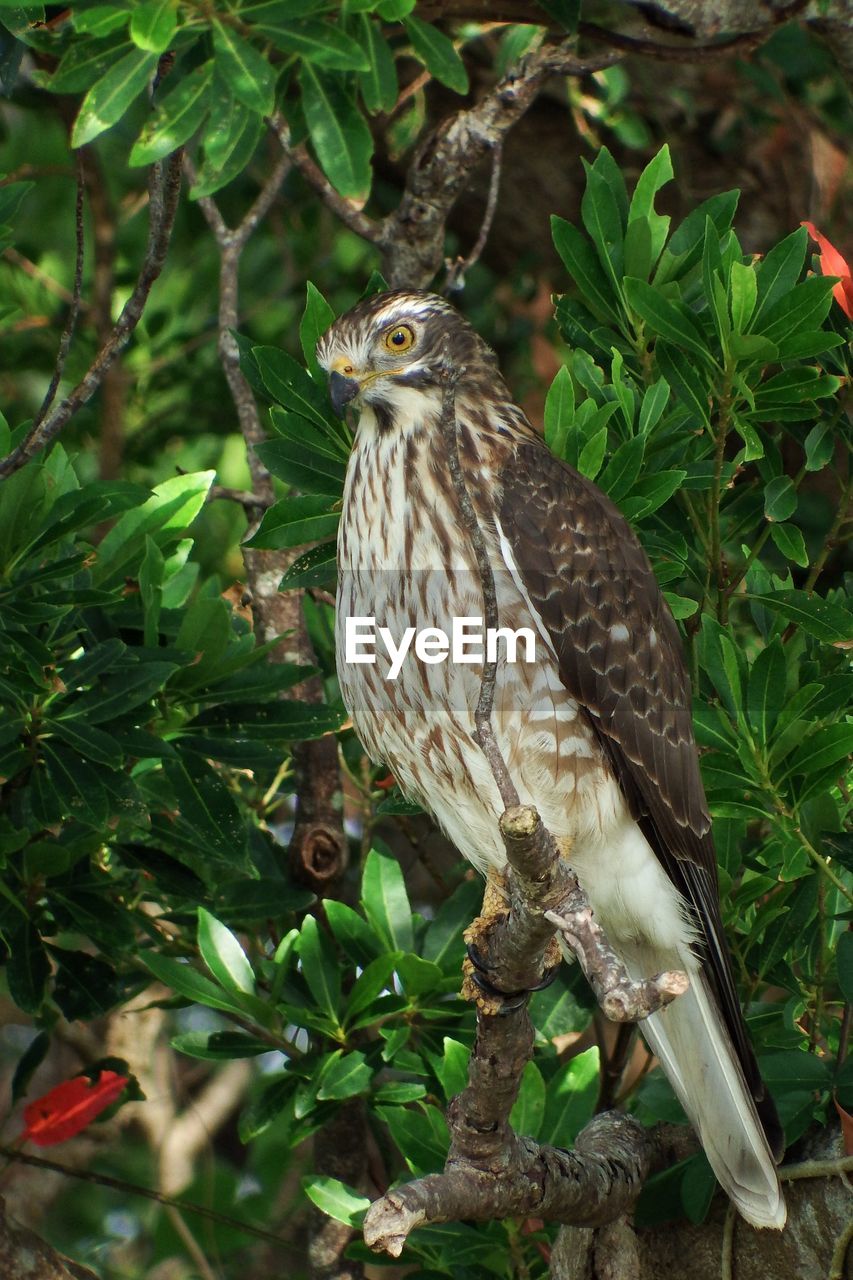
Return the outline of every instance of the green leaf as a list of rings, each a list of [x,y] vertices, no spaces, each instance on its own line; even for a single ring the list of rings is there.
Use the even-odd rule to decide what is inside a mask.
[[[539,1134],[545,1112],[546,1096],[546,1087],[540,1071],[534,1062],[530,1061],[525,1066],[517,1099],[510,1114],[510,1124],[518,1136],[536,1138]]]
[[[750,265],[734,262],[731,267],[729,283],[732,326],[737,333],[745,332],[755,309],[757,294],[757,281],[755,269]]]
[[[574,417],[574,388],[569,370],[563,365],[557,372],[547,393],[544,409],[544,431],[546,444],[557,456],[562,456],[565,439]]]
[[[254,1057],[269,1053],[272,1047],[268,1042],[239,1031],[220,1031],[216,1032],[190,1031],[173,1037],[170,1041],[171,1047],[184,1055],[204,1060],[217,1061]]]
[[[233,933],[203,907],[198,907],[198,945],[201,956],[215,980],[225,989],[233,993],[255,994],[254,973],[242,947]]]
[[[655,356],[660,372],[669,383],[679,399],[695,414],[700,423],[707,425],[710,419],[710,390],[704,380],[704,370],[697,370],[695,363],[675,346],[659,340],[655,346]]]
[[[415,53],[421,60],[434,78],[458,94],[467,94],[469,86],[468,75],[464,64],[451,39],[433,25],[424,22],[413,16],[404,19],[403,23]]]
[[[142,505],[125,512],[97,546],[93,573],[97,585],[105,586],[117,583],[124,585],[124,578],[130,575],[144,545],[145,536],[150,535],[160,547],[178,540],[202,508],[215,475],[214,470],[176,476],[156,486],[151,497]]]
[[[599,485],[616,502],[629,493],[641,469],[646,442],[644,436],[636,436],[619,446],[599,479]]]
[[[443,1051],[441,1059],[431,1054],[433,1068],[441,1086],[445,1098],[448,1102],[463,1091],[468,1086],[469,1049],[462,1043],[445,1035],[443,1039]]]
[[[321,73],[305,61],[301,70],[302,104],[310,138],[320,164],[332,184],[341,195],[360,202],[366,200],[370,190],[372,178],[371,159],[373,151],[372,135],[355,102],[345,90],[339,79]]]
[[[329,70],[369,72],[370,60],[360,44],[335,24],[309,18],[293,20],[287,23],[271,22],[257,22],[255,29],[280,49],[292,53]]]
[[[786,700],[786,665],[784,653],[778,637],[774,637],[771,641],[759,654],[750,670],[746,702],[748,719],[756,732],[759,743],[769,743],[777,718]]]
[[[328,537],[336,532],[340,518],[339,512],[329,510],[329,501],[327,497],[308,496],[296,498],[286,498],[267,510],[255,534],[244,542],[244,546],[263,549],[278,549],[302,546]]]
[[[309,914],[303,922],[297,944],[303,975],[311,993],[319,1008],[337,1025],[341,1000],[341,977],[338,962],[327,934],[319,928],[317,920]]]
[[[211,103],[211,112],[204,138],[204,160],[190,193],[190,199],[195,200],[214,193],[234,179],[249,163],[255,151],[263,129],[262,117],[249,110],[229,92],[217,92],[221,80],[215,75]]]
[[[607,447],[608,437],[607,427],[603,426],[590,437],[579,451],[577,463],[577,468],[583,475],[592,480],[596,478],[602,466]]]
[[[213,74],[213,63],[209,61],[196,69],[165,96],[151,120],[146,124],[131,151],[129,161],[131,166],[147,165],[168,155],[186,142],[201,125],[210,108],[209,90]]]
[[[444,1116],[436,1106],[423,1106],[419,1109],[375,1107],[375,1114],[386,1124],[410,1171],[417,1175],[439,1171],[443,1168],[449,1144],[449,1137]]]
[[[789,761],[785,774],[814,774],[821,770],[830,768],[844,760],[853,752],[853,723],[829,725],[819,729],[809,737]]]
[[[664,412],[670,396],[670,387],[665,378],[661,377],[645,390],[640,409],[638,429],[641,435],[645,435],[654,428]]]
[[[47,979],[50,973],[50,964],[38,931],[30,921],[24,921],[11,929],[5,930],[9,953],[6,963],[6,980],[11,998],[20,1009],[27,1013],[37,1014],[42,1006]]]
[[[379,958],[383,948],[382,940],[360,915],[347,905],[334,899],[326,899],[325,904],[326,918],[337,941],[353,962],[366,970],[375,959]],[[350,997],[351,1001],[363,974],[356,980]]]
[[[773,541],[782,555],[803,568],[807,568],[809,564],[809,559],[803,535],[797,526],[788,523],[772,524],[770,532]]]
[[[216,67],[235,97],[250,110],[261,116],[271,115],[275,104],[275,90],[276,74],[267,60],[250,44],[230,28],[214,19],[213,24],[213,42],[216,59]]]
[[[321,1079],[316,1095],[319,1100],[340,1100],[362,1094],[370,1088],[373,1073],[366,1061],[365,1054],[360,1051],[354,1051],[338,1056],[339,1051],[334,1056],[328,1068],[322,1072]]]
[[[337,578],[337,550],[335,541],[329,541],[312,548],[300,555],[287,569],[279,585],[281,591],[297,588],[316,587],[334,589]]]
[[[551,225],[554,244],[568,272],[578,287],[586,305],[599,320],[618,321],[619,312],[618,303],[613,284],[603,269],[597,255],[582,233],[570,223],[555,215],[551,216]]]
[[[757,320],[753,318],[753,329],[761,334],[769,341],[778,344],[781,356],[784,342],[790,334],[819,327],[827,315],[832,303],[832,280],[824,277],[811,277],[789,291],[763,313],[760,328]]]
[[[798,228],[767,253],[756,269],[757,291],[757,305],[752,318],[752,328],[757,329],[768,312],[778,301],[793,289],[802,271],[807,245],[807,234],[805,228]]]
[[[804,444],[807,471],[818,471],[827,466],[834,456],[835,448],[835,441],[832,424],[829,420],[817,424],[811,429],[806,437]]]
[[[135,98],[144,90],[156,68],[159,55],[134,49],[119,60],[88,91],[79,110],[72,130],[71,146],[76,149],[90,142],[122,117]]]
[[[699,608],[698,601],[664,590],[663,595],[674,618],[680,620],[695,615]]]
[[[577,1135],[594,1114],[600,1086],[599,1074],[600,1066],[598,1046],[594,1046],[565,1063],[547,1083],[547,1097],[544,1118],[541,1131],[548,1141],[559,1147],[568,1146],[573,1143]]]
[[[668,145],[664,145],[644,169],[637,182],[629,208],[628,221],[628,239],[631,239],[632,226],[645,224],[647,232],[644,238],[644,251],[641,258],[629,252],[626,243],[626,273],[646,279],[658,260],[665,244],[670,224],[669,216],[657,214],[654,207],[656,193],[674,177]]]
[[[252,348],[252,356],[265,386],[272,397],[287,408],[309,419],[324,431],[328,431],[332,418],[332,411],[326,392],[291,355],[275,347],[258,346]]]
[[[365,864],[362,882],[362,904],[367,919],[391,950],[409,952],[415,949],[410,905],[399,863],[389,854],[374,848],[368,854]]]
[[[180,759],[165,759],[164,770],[175,793],[185,830],[199,846],[210,854],[230,863],[245,862],[247,855],[247,829],[230,789],[213,767],[199,757],[184,751]]]
[[[597,250],[599,261],[610,281],[617,299],[622,297],[624,222],[618,197],[610,181],[599,168],[598,158],[592,167],[584,160],[586,175],[586,185],[581,207],[583,223]]]
[[[382,993],[387,991],[391,975],[403,953],[391,952],[377,957],[365,966],[353,985],[348,997],[346,1007],[346,1021],[351,1022],[353,1018],[371,1005]],[[339,933],[330,920],[330,925],[337,938]],[[365,930],[372,936],[368,926],[361,922]],[[341,918],[340,912],[336,917],[340,928]],[[360,921],[361,917],[355,916]]]
[[[688,308],[682,304],[676,305],[663,296],[659,289],[642,280],[628,277],[624,281],[624,290],[628,304],[651,328],[653,332],[679,348],[683,348],[692,352],[704,361],[710,361],[712,357],[702,333]]]
[[[245,1017],[250,1007],[245,999],[230,994],[189,965],[153,951],[145,951],[140,954],[140,960],[149,969],[156,979],[184,998],[204,1006]]]
[[[396,66],[392,52],[378,24],[372,21],[366,13],[359,16],[363,46],[368,54],[369,68],[362,73],[359,79],[361,95],[367,110],[372,114],[391,112],[397,100],[398,84]]]
[[[621,505],[623,511],[630,520],[644,518],[664,505],[681,487],[686,475],[686,471],[673,469],[644,475],[634,484],[629,497],[622,500]]]
[[[125,717],[138,707],[147,704],[163,687],[176,668],[174,663],[158,661],[148,661],[139,663],[105,680],[99,687],[68,701],[55,718],[63,721],[80,717],[89,725]]]
[[[288,440],[267,440],[253,446],[255,453],[272,474],[307,494],[322,494],[334,499],[342,496],[346,467],[343,461],[338,461],[308,447],[301,447]]]
[[[335,320],[335,312],[313,283],[309,280],[306,285],[306,302],[299,329],[301,346],[306,364],[319,374],[319,367],[316,362],[315,348],[319,339]]]
[[[464,955],[463,930],[477,914],[482,897],[482,889],[475,881],[463,881],[448,899],[443,902],[427,929],[421,948],[422,957],[439,965],[446,974],[456,974],[460,972]]]
[[[63,55],[53,76],[45,81],[45,86],[51,93],[76,93],[86,91],[112,66],[116,65],[119,56],[132,47],[126,36],[116,34],[107,39],[73,42]]]
[[[310,1175],[302,1178],[302,1186],[308,1199],[327,1216],[348,1226],[356,1228],[360,1226],[364,1215],[370,1204],[370,1199],[337,1179],[324,1175]]]
[[[121,768],[124,761],[124,755],[116,739],[111,735],[95,727],[82,718],[46,720],[44,726],[46,731],[53,732],[66,743],[87,758],[112,770]]]
[[[139,49],[160,54],[168,49],[177,25],[177,7],[174,0],[148,0],[148,3],[134,4],[130,21],[130,34],[134,43]]]
[[[767,485],[764,492],[764,513],[766,518],[771,521],[785,521],[797,510],[797,495],[792,479],[787,476],[778,476],[771,480]]]

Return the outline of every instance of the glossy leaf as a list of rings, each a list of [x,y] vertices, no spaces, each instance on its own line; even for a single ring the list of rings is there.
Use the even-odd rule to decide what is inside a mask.
[[[201,125],[210,108],[209,91],[213,73],[213,62],[208,62],[194,70],[163,98],[155,114],[145,127],[131,150],[129,161],[131,165],[146,165],[165,157],[187,141]]]
[[[321,166],[334,187],[341,195],[359,201],[365,200],[370,190],[372,178],[371,159],[373,151],[373,140],[367,125],[356,104],[343,87],[339,79],[320,72],[306,61],[301,70],[302,105],[311,141]]]
[[[409,16],[402,21],[414,51],[434,78],[458,94],[467,94],[469,85],[467,72],[464,64],[451,39],[436,27],[413,16]]]
[[[369,921],[391,950],[412,951],[414,945],[410,905],[399,863],[388,854],[374,848],[369,853],[365,863],[362,884],[362,900],[365,913]]]
[[[242,947],[233,933],[203,907],[198,907],[198,945],[201,956],[215,980],[225,989],[232,992],[254,994],[255,988],[254,973]]]
[[[145,88],[156,68],[159,55],[138,49],[134,49],[119,60],[90,88],[83,101],[72,129],[71,144],[75,149],[92,141],[123,116],[131,104]]]
[[[250,110],[261,116],[270,115],[273,109],[275,98],[275,72],[267,60],[247,41],[221,22],[213,20],[213,42],[217,70],[237,100]]]
[[[130,24],[130,34],[135,45],[143,50],[160,54],[168,49],[176,28],[177,20],[177,7],[174,0],[147,0],[147,2],[134,5],[131,13]]]

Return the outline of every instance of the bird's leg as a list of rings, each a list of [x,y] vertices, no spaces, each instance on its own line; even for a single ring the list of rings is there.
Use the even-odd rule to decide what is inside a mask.
[[[482,909],[480,914],[465,931],[464,936],[467,947],[467,958],[463,965],[463,996],[490,1013],[507,1014],[523,1006],[532,992],[545,988],[555,979],[561,958],[558,950],[555,956],[549,956],[550,962],[544,973],[541,981],[521,990],[508,992],[500,989],[492,980],[495,974],[495,966],[490,959],[490,938],[495,930],[505,924],[509,914],[510,895],[508,891],[506,871],[490,867],[487,872]]]

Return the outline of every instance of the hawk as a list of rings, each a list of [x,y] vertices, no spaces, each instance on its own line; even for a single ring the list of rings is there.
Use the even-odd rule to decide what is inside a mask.
[[[498,664],[491,723],[521,803],[535,806],[554,836],[568,842],[574,871],[607,935],[635,979],[673,968],[687,971],[690,989],[641,1027],[696,1130],[717,1178],[745,1219],[756,1226],[782,1228],[786,1213],[775,1166],[784,1148],[778,1117],[763,1084],[737,999],[719,905],[717,863],[692,729],[690,685],[677,629],[643,550],[620,510],[594,484],[551,453],[503,382],[494,353],[449,302],[430,293],[396,290],[364,300],[333,324],[316,348],[336,413],[355,406],[360,416],[346,477],[338,547],[338,672],[344,700],[366,751],[392,769],[404,792],[431,813],[461,853],[485,873],[506,863],[498,822],[504,805],[474,730],[485,648],[473,649],[485,604],[475,553],[457,498],[441,418],[447,365],[454,376],[458,459],[492,566],[503,646],[495,639]],[[508,643],[510,633],[535,641],[535,658]],[[461,619],[462,641],[448,639]]]

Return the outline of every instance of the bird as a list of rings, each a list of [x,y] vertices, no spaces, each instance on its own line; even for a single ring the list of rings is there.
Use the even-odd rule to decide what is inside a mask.
[[[338,538],[337,669],[343,699],[365,751],[390,768],[404,793],[428,811],[462,854],[486,875],[499,875],[507,862],[498,822],[505,805],[476,735],[475,716],[488,640],[475,627],[484,617],[483,583],[441,422],[448,378],[452,378],[458,463],[492,571],[501,636],[495,637],[496,677],[491,730],[522,803],[534,806],[563,849],[598,921],[635,980],[678,968],[690,979],[686,993],[642,1023],[642,1030],[700,1139],[717,1179],[743,1217],[754,1226],[782,1229],[787,1214],[776,1167],[784,1151],[783,1132],[757,1063],[737,996],[720,910],[716,854],[692,725],[691,688],[678,629],[658,586],[651,564],[625,516],[601,489],[553,453],[510,393],[493,351],[458,310],[443,297],[424,291],[392,290],[365,299],[334,321],[315,348],[337,416],[353,411],[358,419],[346,473]]]

